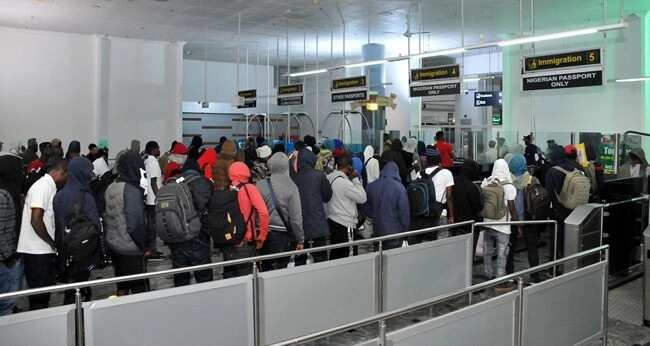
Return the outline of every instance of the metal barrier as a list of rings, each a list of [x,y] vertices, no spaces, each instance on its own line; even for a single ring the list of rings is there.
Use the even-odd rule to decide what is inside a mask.
[[[376,292],[375,312],[383,312],[383,286],[384,278],[383,261],[384,251],[382,247],[382,242],[387,240],[398,239],[461,227],[470,226],[473,221],[468,221],[449,225],[445,225],[414,231],[368,239],[301,250],[254,257],[243,259],[194,266],[111,278],[32,289],[8,293],[0,294],[0,299],[18,298],[37,294],[58,292],[69,290],[75,290],[75,316],[76,342],[77,346],[84,346],[87,339],[83,332],[90,329],[84,326],[84,311],[99,306],[107,307],[112,304],[103,301],[100,303],[82,304],[81,289],[87,287],[93,287],[131,281],[171,275],[209,269],[215,269],[238,264],[252,264],[252,312],[254,345],[262,345],[262,338],[263,322],[261,317],[265,311],[260,311],[260,290],[265,278],[269,280],[274,276],[274,272],[258,274],[258,263],[262,261],[306,254],[310,253],[366,244],[377,244],[378,251],[367,256],[374,257],[377,262],[374,273]],[[287,273],[321,265],[321,262],[304,267],[293,268],[276,271],[278,276],[281,271]],[[121,298],[115,302],[124,302],[129,299],[147,294]],[[463,236],[453,237],[466,242]],[[471,269],[471,261],[466,265]]]
[[[413,329],[419,328],[424,324],[430,324],[434,327],[441,325],[441,321],[447,314],[405,329],[405,334],[398,330],[387,334],[386,321],[413,311],[423,309],[452,299],[470,295],[475,292],[487,289],[508,281],[516,280],[518,284],[516,292],[511,293],[518,298],[515,314],[514,325],[510,330],[514,331],[514,335],[509,335],[514,345],[528,345],[535,333],[531,332],[535,326],[529,327],[530,323],[539,323],[533,315],[538,312],[533,301],[527,304],[526,299],[538,294],[551,292],[554,288],[559,287],[561,293],[553,295],[553,299],[568,299],[579,300],[585,297],[580,291],[574,292],[565,296],[566,292],[577,288],[565,283],[586,278],[585,282],[579,282],[576,286],[584,287],[594,282],[591,273],[597,273],[603,277],[596,275],[598,285],[600,285],[598,306],[602,313],[597,315],[599,324],[593,332],[593,321],[588,325],[584,324],[580,327],[592,327],[580,331],[589,335],[570,335],[577,339],[575,343],[587,341],[596,337],[602,337],[603,345],[607,344],[607,281],[608,246],[602,246],[591,250],[586,251],[502,277],[430,299],[395,310],[375,315],[375,316],[271,345],[278,346],[300,345],[335,335],[350,330],[378,323],[378,337],[360,344],[363,345],[399,345],[395,339],[399,339],[405,335],[413,335]],[[594,254],[600,254],[602,259],[599,263],[565,274],[542,283],[540,286],[536,285],[525,287],[524,282],[524,276],[537,272]],[[468,316],[476,312],[475,307],[484,307],[488,304],[499,305],[503,303],[507,304],[510,298],[506,293],[506,298],[498,297],[470,306],[448,314],[453,319],[459,315]],[[579,311],[573,311],[566,317],[559,319],[556,323],[572,319],[568,326],[562,327],[561,331],[553,334],[560,334],[573,325],[576,315]],[[456,345],[473,345],[477,343],[464,343],[458,341],[467,330],[456,334]],[[573,302],[557,309],[571,309]],[[553,339],[544,344],[562,344]],[[548,330],[547,325],[538,325],[540,329]],[[593,299],[592,295],[587,295],[588,302],[580,303],[588,303]],[[549,315],[541,318],[552,318],[561,316]],[[431,339],[427,339],[423,345],[429,345]],[[565,339],[567,335],[556,335]],[[588,288],[593,291],[593,286]]]

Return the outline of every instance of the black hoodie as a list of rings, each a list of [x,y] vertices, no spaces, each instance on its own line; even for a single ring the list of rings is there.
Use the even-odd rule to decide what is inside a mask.
[[[388,162],[392,161],[396,163],[398,167],[399,174],[403,182],[406,182],[406,177],[409,173],[409,169],[408,169],[403,157],[402,150],[403,146],[401,141],[398,139],[394,139],[391,144],[391,148],[389,151],[385,151],[381,156],[380,165],[381,170]]]
[[[299,168],[298,173],[293,176],[294,182],[298,188],[301,199],[303,227],[306,241],[314,239],[329,236],[329,228],[327,222],[327,216],[325,212],[323,204],[329,202],[332,196],[332,188],[326,176],[320,171],[315,170],[316,156],[309,150],[303,149],[298,153],[299,163]]]

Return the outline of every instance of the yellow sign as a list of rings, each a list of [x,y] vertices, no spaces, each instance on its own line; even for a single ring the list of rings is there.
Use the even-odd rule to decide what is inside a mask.
[[[419,82],[451,78],[459,78],[460,74],[459,73],[460,70],[459,65],[452,65],[450,66],[435,67],[429,68],[415,69],[411,70],[411,82]]]
[[[556,54],[524,58],[524,72],[529,72],[552,69],[597,65],[601,63],[601,49],[592,49],[590,50],[578,51]]]

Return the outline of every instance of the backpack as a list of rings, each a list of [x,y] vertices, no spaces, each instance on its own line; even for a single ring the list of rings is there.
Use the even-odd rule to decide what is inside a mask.
[[[17,241],[16,226],[16,212],[13,200],[10,194],[4,190],[0,190],[0,205],[12,206],[8,208],[0,208],[0,220],[3,224],[0,224],[0,261],[6,260],[12,257],[16,252]]]
[[[524,199],[525,211],[531,220],[540,220],[545,219],[549,216],[550,210],[551,197],[546,189],[541,184],[537,178],[533,177],[531,181],[524,190]]]
[[[202,217],[203,231],[212,237],[215,247],[221,247],[234,246],[240,244],[244,239],[246,232],[246,226],[252,214],[245,221],[240,209],[238,199],[238,191],[220,190],[215,190],[212,195],[207,210]]]
[[[168,243],[178,243],[188,241],[195,238],[201,230],[201,224],[200,215],[195,206],[189,184],[201,177],[197,175],[183,176],[171,180],[159,190],[156,197],[155,214],[155,226],[156,232],[162,241]]]
[[[72,206],[72,211],[65,219],[65,230],[63,234],[63,247],[62,251],[66,269],[69,275],[73,275],[86,271],[94,269],[99,264],[102,257],[100,233],[98,226],[93,223],[85,214],[81,212],[81,203],[83,203],[83,192],[80,200]]]
[[[508,211],[505,202],[505,197],[504,184],[500,183],[491,183],[484,187],[483,187],[481,192],[484,206],[480,214],[483,218],[487,218],[493,220],[500,220],[505,217]]]
[[[557,197],[560,204],[562,204],[565,208],[573,210],[578,206],[588,203],[589,199],[591,186],[589,178],[580,171],[576,169],[570,172],[558,166],[554,166],[553,169],[563,173],[565,176],[564,182],[560,193]]]
[[[439,218],[445,205],[436,201],[436,194],[435,185],[433,182],[433,177],[442,170],[442,167],[438,167],[429,175],[423,174],[423,176],[410,183],[407,188],[407,193],[412,216],[425,217]]]

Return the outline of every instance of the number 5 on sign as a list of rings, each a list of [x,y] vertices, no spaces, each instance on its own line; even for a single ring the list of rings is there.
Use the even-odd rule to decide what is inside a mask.
[[[588,55],[588,61],[591,62],[595,62],[596,60],[596,53],[594,52],[590,52]]]

